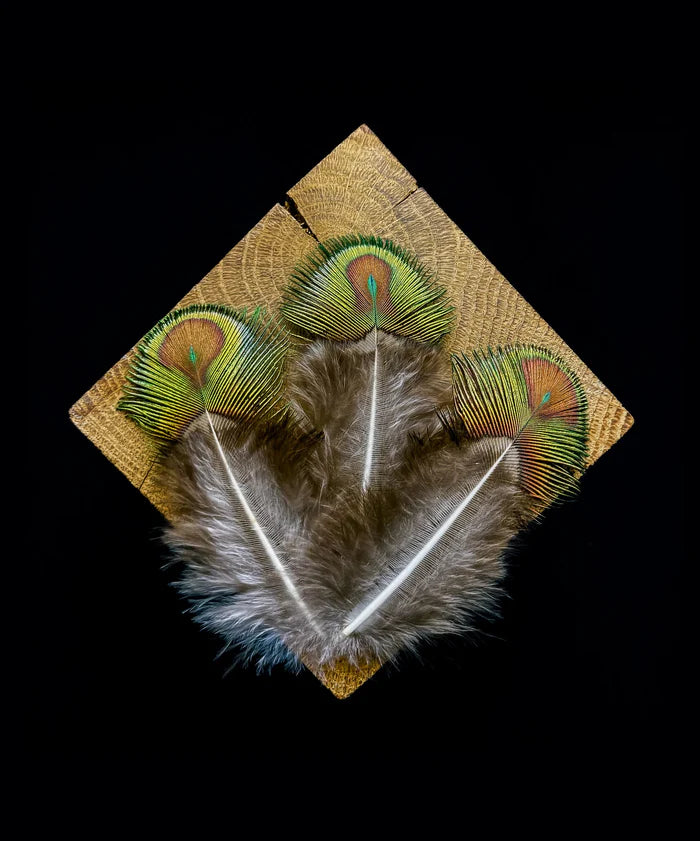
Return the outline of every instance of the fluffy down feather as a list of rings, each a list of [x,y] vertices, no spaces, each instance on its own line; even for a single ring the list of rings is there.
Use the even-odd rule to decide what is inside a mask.
[[[404,254],[379,241],[351,241],[337,243],[347,261],[331,278],[319,262],[298,276],[285,304],[286,317],[304,328],[309,318],[337,341],[316,337],[289,359],[287,339],[256,311],[251,315],[205,304],[167,315],[143,340],[120,407],[152,437],[164,459],[161,474],[174,516],[164,538],[185,569],[180,585],[200,622],[263,669],[276,665],[321,667],[343,659],[356,664],[371,660],[384,662],[437,636],[469,629],[475,617],[494,608],[503,571],[503,553],[512,537],[534,512],[573,489],[584,462],[587,423],[585,395],[575,375],[549,350],[526,345],[453,356],[451,384],[447,360],[438,348],[415,339],[437,340],[448,331],[452,312]],[[396,333],[379,330],[391,322]]]
[[[184,573],[178,587],[193,603],[194,614],[205,627],[239,646],[243,659],[255,661],[261,670],[281,662],[294,669],[300,666],[295,652],[284,642],[300,624],[308,626],[311,634],[317,633],[270,558],[256,530],[256,525],[270,544],[304,605],[303,580],[295,547],[304,528],[312,494],[305,470],[299,468],[306,452],[317,444],[313,436],[303,435],[288,419],[258,426],[215,419],[216,435],[200,421],[177,443],[166,460],[161,475],[176,514],[164,537],[176,560],[183,561]],[[254,519],[254,526],[234,491],[228,471],[224,468],[219,447],[223,450],[227,462]]]
[[[229,427],[220,437],[252,509],[285,565],[314,621],[310,622],[283,586],[264,554],[256,551],[249,527],[232,502],[230,483],[218,464],[219,457],[211,435],[201,425],[188,434],[168,459],[166,478],[180,513],[165,536],[176,557],[186,564],[180,590],[194,602],[196,616],[203,625],[241,648],[242,656],[265,668],[280,663],[297,668],[300,660],[309,665],[323,665],[343,657],[355,664],[370,659],[389,660],[403,649],[414,649],[428,637],[468,629],[474,616],[493,608],[503,568],[500,556],[517,528],[523,509],[523,496],[518,487],[517,459],[505,460],[470,508],[470,518],[456,522],[429,557],[425,570],[411,579],[355,634],[342,633],[356,608],[384,586],[421,541],[427,540],[446,510],[456,505],[483,472],[494,443],[456,441],[439,432],[426,442],[412,438],[402,460],[400,481],[391,489],[364,494],[351,486],[340,491],[332,507],[314,503],[318,488],[308,467],[320,440],[302,434],[289,422],[251,430]]]
[[[528,503],[518,484],[518,461],[515,453],[503,462],[463,514],[434,546],[420,566],[366,622],[348,636],[343,631],[353,616],[396,578],[405,564],[425,546],[444,521],[482,477],[496,450],[504,445],[501,440],[462,441],[460,446],[440,435],[439,445],[414,442],[404,461],[402,470],[392,489],[363,495],[348,489],[332,510],[322,510],[306,536],[305,553],[309,566],[323,568],[323,580],[327,590],[316,615],[328,634],[322,651],[316,654],[321,663],[341,656],[355,663],[371,657],[385,662],[404,650],[415,650],[427,638],[471,629],[475,618],[494,609],[499,595],[498,583],[504,573],[502,555],[523,520]]]
[[[312,468],[318,471],[317,480],[330,497],[341,489],[361,487],[368,451],[371,447],[370,487],[383,488],[392,483],[409,445],[411,434],[425,436],[441,428],[435,409],[451,402],[451,384],[448,363],[439,349],[377,330],[376,344],[372,333],[355,342],[313,341],[289,365],[287,376],[287,396],[300,421],[306,428],[323,431],[323,440],[317,450]],[[377,395],[374,429],[370,434],[371,416],[370,405],[374,387]],[[375,375],[375,352],[378,362]]]

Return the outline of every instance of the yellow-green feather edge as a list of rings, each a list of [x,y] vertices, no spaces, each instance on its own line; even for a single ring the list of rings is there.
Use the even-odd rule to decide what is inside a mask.
[[[180,436],[192,421],[205,411],[237,419],[259,418],[269,414],[276,405],[282,385],[284,361],[288,343],[285,334],[277,325],[266,318],[263,310],[256,308],[251,314],[217,305],[195,305],[169,313],[144,337],[129,370],[123,396],[116,408],[125,413],[151,437],[159,442],[168,442]]]
[[[374,328],[431,344],[438,343],[451,329],[454,310],[446,300],[445,290],[433,282],[429,273],[411,254],[389,240],[371,236],[353,235],[330,240],[320,244],[315,253],[296,269],[283,296],[282,314],[298,335],[326,338],[337,341],[357,340]]]
[[[455,409],[470,437],[504,437],[514,439],[520,454],[521,484],[530,495],[541,503],[549,504],[558,498],[575,490],[577,477],[583,470],[587,449],[588,418],[585,392],[578,378],[560,357],[544,348],[526,345],[452,356]]]

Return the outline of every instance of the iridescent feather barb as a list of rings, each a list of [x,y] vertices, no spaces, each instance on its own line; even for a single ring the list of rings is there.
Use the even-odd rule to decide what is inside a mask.
[[[586,453],[587,420],[585,393],[576,375],[566,370],[563,362],[546,349],[524,346],[480,354],[453,356],[453,380],[455,407],[470,438],[487,436],[508,438],[520,452],[521,484],[537,504],[550,504],[560,496],[575,491],[575,477],[582,472]]]
[[[332,449],[325,454],[335,464],[334,481],[352,485],[360,482],[363,490],[389,482],[412,433],[422,433],[436,422],[434,407],[449,399],[449,383],[444,372],[439,372],[441,356],[437,346],[452,326],[453,308],[446,302],[444,289],[434,284],[427,270],[402,248],[379,238],[345,237],[319,246],[318,251],[297,269],[283,298],[282,315],[299,333],[314,340],[290,370],[290,399],[297,412],[312,428],[323,429]],[[313,383],[323,383],[322,393]]]
[[[195,305],[170,313],[152,329],[138,346],[136,358],[127,377],[127,384],[118,408],[128,414],[148,435],[159,441],[176,440],[198,416],[206,411],[230,418],[262,417],[274,404],[282,385],[282,362],[287,350],[286,338],[278,326],[265,319],[263,310],[256,308],[249,317],[246,311],[237,312],[221,306]]]
[[[320,244],[317,252],[297,268],[284,295],[281,310],[286,321],[302,331],[302,335],[345,341],[360,339],[375,327],[388,333],[408,337],[420,342],[437,343],[449,332],[453,316],[453,308],[446,302],[444,289],[433,283],[426,269],[408,252],[389,241],[373,237],[348,236]]]
[[[453,314],[442,289],[407,251],[381,238],[352,236],[323,244],[294,274],[284,295],[279,322],[217,306],[196,306],[170,314],[152,330],[140,345],[120,407],[157,443],[163,453],[162,479],[176,513],[165,539],[184,564],[183,591],[194,602],[199,620],[264,667],[279,662],[325,666],[342,658],[352,663],[388,660],[441,634],[463,631],[497,603],[504,550],[519,529],[546,506],[574,489],[584,463],[587,431],[585,394],[577,378],[557,356],[542,347],[520,346],[453,355],[451,373],[440,343],[451,329]],[[284,327],[295,333],[300,344],[291,352]]]

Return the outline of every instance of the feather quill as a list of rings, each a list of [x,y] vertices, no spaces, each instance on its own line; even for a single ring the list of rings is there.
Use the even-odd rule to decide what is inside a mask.
[[[321,631],[310,608],[309,585],[295,549],[302,520],[298,514],[306,504],[304,483],[299,481],[299,461],[308,444],[288,420],[252,426],[219,419],[216,439],[202,423],[196,423],[166,458],[163,480],[178,514],[164,534],[166,543],[185,569],[179,590],[191,600],[194,614],[205,627],[239,646],[243,659],[255,661],[260,669],[282,662],[296,669],[299,635],[315,639]]]
[[[437,376],[438,344],[451,327],[453,310],[444,300],[444,290],[433,283],[427,271],[403,249],[386,240],[370,237],[347,237],[324,244],[294,274],[280,309],[289,326],[301,337],[314,340],[290,367],[291,403],[311,427],[324,430],[329,449],[326,461],[330,485],[356,483],[365,493],[371,485],[384,485],[395,468],[408,434],[434,422],[434,409],[450,395],[447,372]],[[413,373],[424,362],[433,366],[433,377],[417,377]],[[312,381],[323,379],[323,396]],[[397,417],[397,400],[401,405],[401,416]]]
[[[279,434],[286,422],[274,419],[281,386],[286,339],[257,309],[250,316],[220,307],[196,305],[167,315],[145,338],[138,348],[120,407],[160,445],[182,438],[174,451],[166,454],[165,480],[178,515],[167,541],[189,559],[190,570],[185,589],[193,595],[210,595],[223,584],[237,604],[229,610],[230,624],[250,627],[263,663],[279,645],[271,643],[279,612],[295,615],[318,633],[318,627],[297,585],[284,545],[294,524],[270,467],[269,446],[253,446],[255,431],[264,422]],[[229,526],[222,543],[216,536],[224,520]],[[237,603],[243,600],[247,607],[242,620]],[[199,548],[195,561],[191,547]],[[238,598],[247,590],[247,600]]]
[[[426,579],[439,578],[448,558],[452,576],[460,562],[466,561],[463,574],[468,585],[474,559],[471,553],[485,527],[487,550],[481,552],[480,562],[496,564],[505,545],[539,503],[549,504],[563,494],[573,490],[585,456],[585,403],[579,381],[564,369],[562,362],[546,351],[531,347],[519,347],[453,358],[455,405],[462,427],[459,432],[478,441],[468,447],[467,464],[454,456],[450,464],[463,469],[465,478],[456,493],[441,497],[423,495],[430,482],[425,478],[414,494],[438,516],[431,517],[429,529],[419,522],[396,559],[389,566],[376,595],[360,608],[342,631],[347,635],[354,634],[397,595],[401,604],[416,605],[408,598]],[[502,522],[493,524],[484,511],[493,495],[500,499],[496,510]],[[499,540],[492,540],[499,527],[510,518],[510,530]],[[505,494],[507,488],[523,487],[519,493]],[[462,547],[461,557],[453,557],[454,546]]]
[[[298,342],[291,351],[285,334],[257,310],[249,314],[207,304],[174,312],[157,324],[140,345],[119,407],[153,439],[174,515],[165,540],[185,570],[179,588],[192,602],[197,619],[261,668],[276,664],[325,666],[342,658],[356,664],[374,659],[384,662],[437,636],[471,629],[480,615],[494,611],[504,570],[503,554],[517,531],[550,504],[574,490],[586,454],[586,399],[578,379],[554,353],[535,346],[515,346],[452,356],[452,374],[440,343],[451,327],[452,312],[443,291],[409,253],[387,240],[354,235],[325,243],[294,273],[282,300],[281,315]]]

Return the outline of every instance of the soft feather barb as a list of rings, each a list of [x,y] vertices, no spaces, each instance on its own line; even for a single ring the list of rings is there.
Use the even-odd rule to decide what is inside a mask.
[[[419,520],[410,539],[389,567],[376,591],[353,615],[342,633],[352,635],[400,595],[409,599],[425,581],[445,574],[446,557],[453,566],[468,555],[454,556],[455,541],[467,548],[489,521],[483,510],[489,497],[503,494],[503,485],[520,486],[526,494],[518,497],[518,515],[522,518],[528,508],[534,512],[575,487],[576,475],[582,470],[586,447],[586,400],[578,380],[566,368],[562,361],[546,350],[530,346],[515,347],[453,357],[455,408],[463,425],[459,434],[479,441],[468,450],[475,453],[471,464],[461,464],[465,469],[464,483],[457,494],[425,497],[424,504],[432,512],[427,529]],[[498,517],[507,516],[507,506],[498,508]],[[464,570],[466,584],[469,577],[469,560]],[[454,466],[460,465],[460,458],[455,455]]]
[[[241,423],[214,415],[215,437],[211,433],[203,419],[195,423],[172,449],[164,463],[164,482],[176,513],[164,537],[175,558],[184,563],[184,575],[178,587],[192,602],[194,614],[206,628],[222,636],[230,644],[235,643],[246,659],[254,660],[260,669],[282,663],[296,669],[298,655],[317,643],[321,631],[309,593],[310,583],[296,548],[303,538],[303,513],[308,507],[308,489],[303,480],[302,463],[313,444],[287,417],[257,424]]]
[[[355,664],[374,659],[384,662],[437,636],[471,629],[476,616],[494,610],[504,569],[503,554],[517,531],[549,504],[574,489],[586,457],[587,403],[579,380],[558,356],[543,348],[525,345],[455,355],[451,373],[439,343],[450,329],[453,314],[443,291],[411,255],[384,239],[354,236],[325,243],[295,274],[284,296],[281,315],[304,342],[290,355],[285,332],[256,309],[250,314],[216,306],[195,306],[171,313],[139,345],[119,407],[156,442],[164,455],[161,468],[175,516],[165,538],[186,569],[180,588],[193,602],[200,621],[262,665],[307,663],[322,667],[341,659]]]
[[[250,315],[219,306],[197,305],[170,313],[150,331],[139,346],[119,408],[158,442],[178,442],[177,448],[165,452],[170,464],[165,473],[173,503],[178,507],[177,521],[199,548],[202,592],[209,592],[208,580],[222,574],[232,592],[266,590],[268,598],[249,596],[247,601],[259,607],[245,614],[264,651],[269,651],[268,611],[271,593],[284,614],[297,614],[317,633],[318,627],[298,587],[285,548],[285,540],[298,521],[282,502],[270,466],[271,455],[258,446],[252,456],[250,440],[255,429],[275,415],[282,426],[286,423],[278,405],[287,343],[283,333],[257,309]],[[224,557],[242,559],[243,565],[223,564],[216,541],[217,527],[224,519],[229,523]],[[174,546],[182,545],[177,526],[171,537]]]
[[[587,450],[587,401],[578,377],[568,369],[564,361],[548,350],[532,346],[517,346],[506,348],[453,356],[453,386],[456,411],[470,437],[505,436],[512,439],[519,453],[522,485],[540,507],[550,504],[563,495],[575,491],[577,476],[582,472]]]
[[[452,399],[448,363],[438,349],[379,331],[376,337],[370,335],[356,341],[344,343],[321,341],[313,342],[290,361],[285,391],[291,407],[304,426],[322,433],[315,464],[321,473],[319,480],[325,489],[325,500],[329,505],[340,488],[356,488],[366,492],[371,488],[387,488],[400,468],[413,435],[424,435],[441,427],[435,409]]]
[[[435,356],[434,348],[451,328],[453,309],[446,300],[444,289],[435,283],[417,260],[391,241],[374,237],[354,236],[323,242],[312,256],[296,270],[284,295],[282,313],[292,330],[315,340],[301,350],[291,373],[296,402],[310,422],[330,437],[334,464],[329,469],[328,485],[332,487],[341,476],[344,484],[357,484],[364,491],[387,482],[409,435],[420,424],[429,425],[428,417],[444,398],[444,377],[417,380],[411,373]],[[315,369],[316,379],[333,366],[339,375],[324,379],[326,391],[318,407],[311,405],[305,394],[310,369]],[[323,407],[334,407],[334,414],[325,413]],[[412,417],[406,417],[407,407],[412,406]]]
[[[258,307],[250,314],[215,305],[194,305],[172,312],[159,321],[137,347],[136,356],[129,370],[123,396],[117,408],[124,412],[150,436],[161,443],[176,440],[192,422],[206,411],[231,418],[261,418],[275,406],[282,385],[283,363],[287,350],[287,340],[280,328],[264,317],[264,311]]]
[[[297,268],[284,295],[281,311],[284,318],[304,335],[342,341],[357,340],[375,328],[430,344],[439,342],[451,329],[454,311],[447,301],[444,288],[434,283],[426,269],[410,254],[392,241],[372,236],[348,236],[320,243],[316,252]]]

